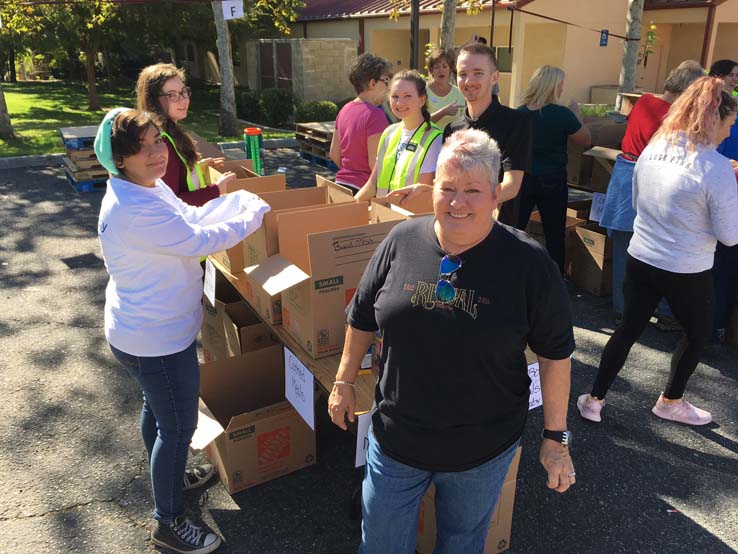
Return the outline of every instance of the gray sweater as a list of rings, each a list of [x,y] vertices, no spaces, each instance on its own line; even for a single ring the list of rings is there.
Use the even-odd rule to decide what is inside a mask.
[[[649,144],[638,159],[633,176],[633,205],[637,213],[634,224],[634,234],[628,249],[629,254],[639,260],[655,267],[676,273],[698,273],[712,268],[717,240],[728,246],[738,244],[738,186],[730,162],[713,148],[702,146],[691,152],[686,151],[686,139],[682,137],[672,145],[661,139]]]

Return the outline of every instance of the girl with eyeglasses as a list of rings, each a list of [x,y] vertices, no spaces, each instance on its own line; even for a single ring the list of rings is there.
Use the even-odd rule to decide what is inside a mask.
[[[202,168],[208,165],[217,168],[223,166],[224,158],[209,158],[201,159],[194,141],[178,123],[187,117],[191,93],[190,88],[186,86],[184,71],[171,64],[160,63],[144,68],[140,73],[136,87],[138,109],[152,114],[161,130],[169,155],[169,159],[163,180],[175,193],[182,200],[190,205],[201,206],[225,192],[227,183],[235,178],[235,174],[227,171],[215,184],[207,185]]]

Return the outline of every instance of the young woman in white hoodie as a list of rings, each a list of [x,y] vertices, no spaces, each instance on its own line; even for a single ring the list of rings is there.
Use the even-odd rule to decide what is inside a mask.
[[[233,246],[260,227],[263,216],[271,208],[255,195],[240,191],[215,198],[199,208],[183,203],[161,179],[166,169],[168,153],[158,129],[147,112],[119,108],[108,113],[99,128],[95,143],[96,155],[111,174],[100,211],[98,231],[104,259],[110,278],[106,291],[105,316],[105,334],[114,355],[139,383],[144,395],[140,429],[149,455],[156,525],[151,537],[154,543],[181,553],[205,554],[218,548],[222,539],[199,519],[186,516],[183,499],[183,479],[190,441],[196,427],[198,415],[199,367],[196,352],[196,338],[201,325],[202,270],[198,258]]]

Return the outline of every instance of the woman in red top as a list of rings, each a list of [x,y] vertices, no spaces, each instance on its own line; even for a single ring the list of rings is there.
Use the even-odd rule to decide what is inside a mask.
[[[199,207],[224,192],[227,183],[236,177],[232,172],[227,172],[214,184],[208,185],[201,168],[209,165],[216,168],[223,166],[224,158],[207,158],[200,160],[194,140],[177,124],[187,116],[191,91],[185,84],[184,71],[171,64],[160,63],[144,68],[139,75],[136,88],[138,109],[153,114],[168,150],[168,161],[166,171],[162,179],[175,193],[185,203]]]
[[[618,320],[622,316],[624,308],[623,284],[628,245],[633,234],[633,223],[635,219],[632,198],[632,178],[636,160],[660,126],[671,105],[694,80],[706,74],[697,61],[687,60],[670,72],[664,84],[665,93],[659,98],[651,94],[645,94],[639,98],[628,117],[628,123],[622,143],[622,154],[617,158],[608,187],[600,225],[608,229],[608,233],[612,238],[612,248],[613,252],[612,269],[613,309]]]

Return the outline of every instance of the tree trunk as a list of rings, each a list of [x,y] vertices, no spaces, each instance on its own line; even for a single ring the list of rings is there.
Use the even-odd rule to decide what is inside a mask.
[[[101,110],[97,96],[96,85],[95,62],[96,51],[93,49],[85,50],[86,60],[88,94],[88,111],[96,111]]]
[[[626,35],[627,40],[625,42],[619,81],[619,92],[632,92],[635,88],[637,57],[639,46],[642,19],[644,4],[644,0],[629,0],[629,5],[628,14],[626,22]],[[619,111],[621,106],[621,98],[619,95],[616,102],[616,110]]]
[[[239,136],[239,125],[237,120],[235,96],[233,63],[231,49],[231,40],[227,22],[224,18],[222,2],[218,1],[211,2],[214,15],[216,31],[218,56],[219,60],[221,77],[219,132],[221,136]]]
[[[12,127],[10,118],[2,87],[0,84],[0,138],[7,139],[11,139],[15,137]]]
[[[9,49],[9,58],[8,62],[9,64],[9,83],[17,83],[17,78],[15,64],[15,48],[11,45]]]
[[[440,42],[439,46],[445,49],[453,49],[454,45],[454,35],[457,0],[444,0],[443,5],[443,9],[441,21]]]
[[[73,48],[68,48],[67,51],[69,80],[74,82],[76,81],[80,81],[81,79],[80,65],[78,52]]]
[[[103,51],[103,59],[105,67],[107,78],[109,83],[112,84],[114,80],[113,70],[111,62],[110,54],[109,50]]]

